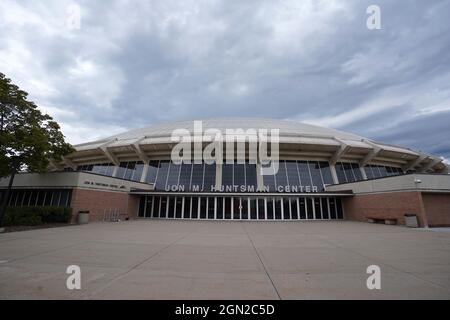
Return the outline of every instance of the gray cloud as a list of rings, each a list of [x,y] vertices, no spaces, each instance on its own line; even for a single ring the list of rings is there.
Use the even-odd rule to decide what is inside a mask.
[[[46,1],[45,5],[32,1],[6,1],[0,3],[0,70],[29,92],[32,99],[60,122],[70,141],[75,143],[162,121],[224,116],[257,116],[299,120],[349,131],[390,143],[404,145],[450,158],[450,146],[446,139],[450,134],[450,54],[450,25],[446,14],[450,9],[449,1],[375,1],[381,7],[382,29],[371,31],[366,28],[366,9],[373,1],[158,1],[141,2],[109,1]],[[73,31],[67,28],[68,8],[77,3],[81,10],[81,28]]]

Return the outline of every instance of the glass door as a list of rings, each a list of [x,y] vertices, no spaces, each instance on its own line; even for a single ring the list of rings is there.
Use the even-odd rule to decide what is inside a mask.
[[[236,220],[240,220],[241,216],[241,202],[239,197],[233,197],[233,219]]]

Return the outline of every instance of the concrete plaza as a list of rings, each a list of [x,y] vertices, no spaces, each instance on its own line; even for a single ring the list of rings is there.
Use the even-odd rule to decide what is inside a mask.
[[[412,229],[400,226],[390,226],[346,221],[302,222],[247,222],[135,220],[117,223],[95,223],[57,228],[0,234],[0,299],[450,299],[450,232],[444,229],[435,231]],[[67,290],[66,285],[66,267],[77,264],[81,269],[81,290]],[[381,290],[368,290],[366,269],[370,265],[378,265],[381,269]]]

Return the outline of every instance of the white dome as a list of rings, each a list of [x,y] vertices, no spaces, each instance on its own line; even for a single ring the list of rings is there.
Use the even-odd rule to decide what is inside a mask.
[[[174,130],[179,129],[186,129],[193,133],[194,129],[194,121],[202,121],[202,129],[220,129],[224,134],[226,129],[269,129],[279,129],[280,141],[280,150],[293,150],[292,148],[313,154],[328,152],[330,160],[336,155],[347,157],[349,161],[359,161],[363,163],[365,158],[386,163],[390,163],[406,167],[425,167],[429,166],[441,169],[447,167],[441,163],[440,158],[402,147],[374,141],[355,134],[294,121],[258,118],[216,118],[212,119],[206,119],[170,122],[139,129],[132,130],[102,139],[81,144],[75,146],[76,152],[68,157],[78,162],[84,162],[83,158],[90,159],[97,153],[105,155],[110,159],[114,156],[114,152],[118,152],[118,156],[125,156],[127,149],[132,155],[136,151],[141,153],[141,158],[146,158],[148,152],[150,155],[157,145],[170,147],[173,143],[171,137]]]
[[[217,118],[213,119],[204,119],[185,121],[180,121],[164,123],[144,128],[132,130],[100,140],[105,141],[116,139],[120,140],[129,139],[138,139],[144,137],[153,137],[170,136],[174,130],[182,128],[193,131],[193,127],[194,121],[202,121],[203,130],[212,128],[221,130],[223,132],[227,129],[236,129],[240,128],[245,130],[248,129],[280,129],[280,135],[299,135],[333,137],[333,136],[344,139],[362,140],[362,137],[349,133],[294,121],[257,118]]]

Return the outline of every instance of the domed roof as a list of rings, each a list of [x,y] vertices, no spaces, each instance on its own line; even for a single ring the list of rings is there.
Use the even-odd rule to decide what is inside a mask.
[[[163,123],[143,128],[132,130],[118,134],[99,140],[91,142],[92,143],[114,140],[124,140],[168,136],[170,137],[173,131],[177,129],[186,129],[193,132],[194,128],[194,121],[201,121],[203,130],[210,129],[220,129],[224,134],[226,129],[241,129],[245,130],[250,129],[280,129],[280,135],[299,136],[334,137],[338,138],[362,141],[364,138],[354,134],[337,130],[299,122],[290,120],[284,120],[260,118],[214,118],[212,119],[202,119],[186,121],[179,121]]]
[[[324,156],[327,152],[332,162],[343,157],[350,161],[359,161],[364,164],[373,161],[402,165],[406,168],[420,167],[424,168],[433,167],[446,168],[439,157],[434,156],[403,147],[375,141],[350,133],[295,121],[259,118],[214,118],[197,120],[168,122],[133,130],[118,134],[99,140],[76,145],[76,152],[68,157],[81,163],[84,158],[92,160],[95,155],[117,161],[114,155],[115,151],[124,157],[126,153],[137,154],[142,159],[148,159],[148,155],[162,148],[170,150],[174,143],[171,138],[174,130],[179,129],[185,129],[194,134],[194,121],[201,121],[202,132],[208,129],[219,129],[224,135],[227,129],[257,130],[264,129],[279,129],[280,149],[303,156]]]

